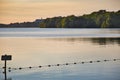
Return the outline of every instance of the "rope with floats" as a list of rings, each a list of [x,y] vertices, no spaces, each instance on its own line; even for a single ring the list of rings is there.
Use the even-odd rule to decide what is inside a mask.
[[[106,60],[101,60],[87,61],[75,62],[67,63],[59,64],[55,64],[43,65],[35,66],[21,67],[14,68],[10,67],[6,68],[8,69],[8,72],[20,70],[31,69],[39,68],[40,69],[45,67],[49,67],[47,68],[58,66],[56,67],[64,66],[75,65],[80,64],[84,64],[91,63],[89,64],[94,63],[106,62],[115,61],[119,61],[120,59],[108,59],[110,60],[104,59]],[[4,70],[4,67],[3,68]]]

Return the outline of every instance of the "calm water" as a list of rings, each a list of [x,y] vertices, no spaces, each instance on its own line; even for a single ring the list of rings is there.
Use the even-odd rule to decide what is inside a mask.
[[[20,67],[39,66],[39,65],[60,64],[67,63],[84,61],[97,60],[120,58],[120,29],[42,29],[32,28],[28,29],[22,28],[23,29],[16,28],[18,29],[14,28],[7,29],[3,28],[4,29],[0,29],[0,56],[4,54],[11,54],[13,57],[12,61],[8,61],[8,67],[13,67],[17,68]],[[110,61],[112,62],[106,62],[87,64],[81,64],[65,66],[53,67],[50,68],[46,67],[39,69],[39,68],[19,70],[8,73],[8,77],[12,79],[13,80],[108,80],[120,80],[120,75],[119,77],[120,71],[120,61],[115,61],[117,62]],[[0,63],[0,80],[3,80],[4,76],[2,73],[3,62],[1,60]]]

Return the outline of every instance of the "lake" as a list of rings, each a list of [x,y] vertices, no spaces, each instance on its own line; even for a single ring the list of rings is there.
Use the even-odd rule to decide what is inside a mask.
[[[7,66],[12,68],[11,72],[8,72],[8,78],[10,78],[10,80],[120,80],[120,75],[119,77],[120,71],[120,60],[116,61],[111,61],[105,62],[102,60],[107,60],[120,59],[120,29],[56,29],[50,28],[52,29],[38,28],[1,28],[0,31],[0,56],[6,54],[12,55],[12,61],[7,61]],[[0,60],[0,80],[4,79],[3,69],[1,68],[4,66],[4,62]],[[87,63],[90,61],[97,61],[95,60],[100,60],[100,62]],[[86,63],[82,64],[79,63],[82,62],[86,62]],[[54,66],[58,64],[60,65],[58,66]],[[76,64],[71,64],[73,63],[78,63]],[[23,69],[18,69],[20,68],[25,68]],[[68,65],[65,64],[68,63]]]

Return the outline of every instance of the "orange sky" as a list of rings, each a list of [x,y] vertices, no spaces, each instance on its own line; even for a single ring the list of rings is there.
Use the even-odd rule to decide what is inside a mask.
[[[19,22],[30,21],[34,21],[35,19],[44,18],[58,16],[65,16],[74,14],[75,15],[79,15],[88,14],[94,11],[97,11],[101,9],[105,9],[109,11],[116,11],[120,9],[120,0],[58,0],[60,1],[56,0],[0,0],[0,23],[10,23]]]

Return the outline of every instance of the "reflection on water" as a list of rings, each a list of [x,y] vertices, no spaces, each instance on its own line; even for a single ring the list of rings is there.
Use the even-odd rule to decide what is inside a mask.
[[[120,45],[120,38],[93,38],[90,40],[94,43],[101,45],[104,45],[113,44],[111,45],[116,44]]]
[[[120,58],[120,38],[0,38],[0,56],[3,54],[10,54],[13,56],[13,60],[9,62],[8,63],[8,67],[21,67],[34,66],[52,64],[63,63],[70,62],[74,62],[92,60],[98,60],[107,59]],[[95,64],[97,63],[90,65],[92,64],[78,65],[74,66],[74,65],[66,67],[59,67],[47,68],[36,70],[29,70],[17,71],[9,73],[8,72],[8,77],[12,77],[12,80],[81,80],[108,80],[106,79],[113,80],[119,80],[120,78],[119,76],[120,72],[120,63],[118,62],[110,62],[106,63],[101,63]],[[2,80],[3,76],[1,68],[0,71],[0,80]],[[0,60],[0,66],[2,69],[3,64],[2,60],[1,62]]]
[[[62,41],[63,40],[73,42],[77,42],[75,41],[79,42],[84,41],[89,41],[94,44],[101,45],[107,45],[112,44],[112,45],[116,44],[120,45],[120,38],[55,38],[51,40],[55,40]]]

